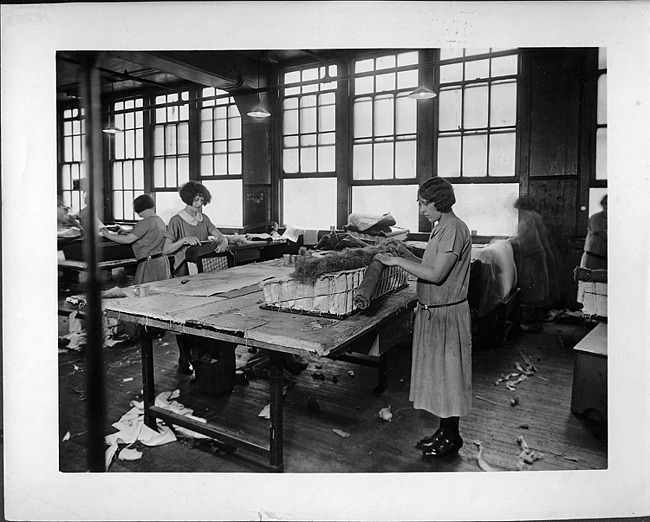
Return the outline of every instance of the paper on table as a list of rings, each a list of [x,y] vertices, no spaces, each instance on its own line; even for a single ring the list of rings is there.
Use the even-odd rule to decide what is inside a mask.
[[[287,226],[286,230],[285,231],[282,236],[290,241],[294,242],[294,243],[298,241],[300,234],[304,233],[304,230],[290,226]]]

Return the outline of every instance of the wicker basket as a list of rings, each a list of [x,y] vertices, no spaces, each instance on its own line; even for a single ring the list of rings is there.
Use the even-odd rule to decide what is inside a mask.
[[[265,302],[261,308],[285,312],[306,314],[338,318],[349,316],[357,310],[354,304],[354,293],[363,280],[366,267],[357,269],[341,271],[321,276],[313,284],[301,283],[292,278],[277,278],[259,283],[263,290]],[[401,268],[394,266],[386,266],[382,271],[381,277],[374,289],[372,301],[392,292],[407,286],[407,273]]]

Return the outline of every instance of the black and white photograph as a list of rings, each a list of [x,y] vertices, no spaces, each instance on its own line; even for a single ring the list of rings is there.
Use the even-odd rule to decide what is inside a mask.
[[[647,42],[648,2],[229,2],[2,4],[2,320],[4,517],[8,520],[544,520],[648,516],[648,235],[644,210],[649,191],[650,53]]]

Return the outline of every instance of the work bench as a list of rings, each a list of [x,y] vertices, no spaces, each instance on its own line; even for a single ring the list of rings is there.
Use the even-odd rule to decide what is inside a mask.
[[[221,340],[234,346],[241,345],[269,351],[269,369],[270,423],[268,447],[254,443],[244,437],[221,428],[213,422],[200,422],[155,406],[154,355],[152,338],[145,332],[141,340],[141,352],[145,423],[155,430],[156,418],[175,425],[181,426],[267,458],[269,468],[274,471],[283,472],[283,354],[297,354],[312,358],[317,357],[337,358],[355,350],[355,342],[375,335],[372,354],[380,359],[389,349],[412,331],[412,310],[416,299],[415,284],[411,283],[405,288],[374,301],[369,308],[342,319],[320,318],[316,316],[261,309],[264,295],[258,283],[266,279],[288,275],[294,270],[292,266],[283,266],[281,259],[239,266],[225,270],[197,274],[189,277],[150,283],[150,296],[139,298],[131,295],[129,288],[124,289],[128,297],[104,300],[103,309],[108,316],[174,332]]]

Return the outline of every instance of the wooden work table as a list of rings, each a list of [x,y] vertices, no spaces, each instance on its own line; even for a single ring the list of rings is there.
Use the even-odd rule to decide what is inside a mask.
[[[104,300],[103,307],[106,315],[175,332],[222,340],[231,343],[268,350],[270,357],[270,438],[268,447],[262,447],[221,429],[212,422],[201,423],[154,406],[155,393],[153,378],[153,344],[150,335],[143,336],[141,343],[143,387],[146,425],[155,429],[155,417],[226,442],[269,458],[269,467],[275,471],[283,471],[283,438],[282,353],[291,353],[309,356],[336,357],[348,352],[356,340],[372,335],[377,335],[374,344],[380,357],[412,330],[412,308],[416,298],[414,282],[402,290],[379,299],[366,310],[358,312],[344,319],[335,319],[260,309],[264,295],[258,283],[266,279],[290,274],[294,268],[283,266],[279,259],[266,262],[239,266],[226,270],[197,274],[193,276],[151,283],[149,297],[128,297]]]

